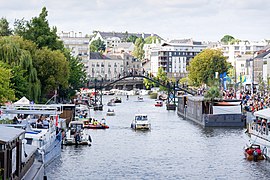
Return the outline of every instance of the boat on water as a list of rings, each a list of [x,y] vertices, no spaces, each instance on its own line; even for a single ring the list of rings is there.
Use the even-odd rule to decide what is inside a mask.
[[[138,98],[137,98],[139,102],[143,102],[144,100],[142,96],[138,96]]]
[[[157,107],[162,107],[163,105],[163,101],[159,100],[156,100],[155,104],[153,104]]]
[[[107,129],[110,127],[107,125],[106,124],[105,118],[102,118],[101,122],[98,122],[96,119],[92,118],[91,117],[91,121],[89,120],[85,120],[83,121],[84,125],[84,128],[93,129]]]
[[[107,114],[107,116],[115,116],[115,113],[113,109],[108,109]]]
[[[114,99],[115,104],[116,103],[122,103],[122,99],[117,97]]]
[[[263,155],[268,159],[270,158],[270,108],[266,108],[268,109],[265,109],[254,112],[254,117],[252,121],[247,122],[247,133],[249,137],[249,141],[248,146],[252,146],[250,145],[255,144],[259,145]]]
[[[107,106],[115,106],[115,101],[116,100],[112,99],[107,103]]]
[[[25,144],[24,139],[25,134],[25,130],[19,128],[0,126],[0,165],[0,180],[13,179],[46,179],[44,167],[44,164],[35,157],[39,156],[37,152],[37,147],[31,145]]]
[[[61,151],[62,137],[64,134],[64,129],[66,124],[65,119],[59,118],[59,116],[62,112],[62,105],[53,105],[31,104],[25,105],[15,104],[11,104],[13,105],[1,107],[2,111],[7,114],[13,114],[15,119],[17,114],[23,115],[22,121],[21,119],[19,124],[17,126],[26,130],[25,135],[26,144],[35,146],[38,150],[38,154],[37,158],[43,163],[45,167],[49,165],[52,161],[61,155]],[[8,126],[16,126],[16,123],[12,125],[5,125]]]
[[[66,145],[91,145],[92,140],[91,137],[86,130],[85,130],[83,121],[71,121],[69,125],[68,132],[67,130],[66,136],[63,141],[63,144]]]
[[[262,151],[260,145],[257,144],[253,144],[249,146],[244,148],[244,154],[245,156],[248,161],[254,161],[263,160],[265,159],[263,153],[262,155]]]
[[[135,129],[136,130],[149,130],[151,127],[151,125],[148,119],[148,116],[145,114],[135,114],[135,116],[131,124],[131,128]]]

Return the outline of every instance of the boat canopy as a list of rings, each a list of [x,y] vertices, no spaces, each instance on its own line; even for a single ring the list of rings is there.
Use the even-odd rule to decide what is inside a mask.
[[[266,108],[268,109],[265,109],[254,112],[254,114],[256,117],[260,117],[266,119],[270,119],[270,108]]]

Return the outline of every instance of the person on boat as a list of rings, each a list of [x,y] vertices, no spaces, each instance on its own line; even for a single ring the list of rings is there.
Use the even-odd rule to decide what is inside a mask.
[[[37,125],[37,128],[43,128],[43,122],[41,118],[38,118],[37,123],[36,121]]]
[[[17,117],[15,116],[13,119],[13,124],[18,124],[19,122]]]
[[[129,95],[127,93],[127,100],[129,100]]]
[[[85,113],[83,117],[86,118],[87,118],[88,113]]]
[[[102,118],[101,120],[101,124],[104,125],[106,125],[106,121],[105,118]]]

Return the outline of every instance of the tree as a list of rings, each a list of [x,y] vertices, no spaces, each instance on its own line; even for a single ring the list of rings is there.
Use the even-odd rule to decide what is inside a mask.
[[[132,53],[134,57],[135,57],[140,60],[143,60],[144,56],[144,52],[143,48],[144,44],[144,40],[141,38],[137,38],[135,42],[135,47],[133,53]]]
[[[104,52],[106,47],[104,41],[102,41],[99,37],[98,39],[91,42],[90,47],[90,51],[93,52]]]
[[[12,77],[11,69],[8,69],[3,66],[5,66],[3,62],[0,62],[0,104],[2,104],[8,101],[16,100],[15,99],[15,95],[14,91],[11,86],[11,82],[10,80]]]
[[[11,70],[12,68],[13,77],[11,78],[12,86],[15,92],[17,98],[24,96],[35,101],[37,101],[40,95],[40,89],[41,89],[39,80],[37,77],[37,72],[33,65],[32,61],[32,57],[36,50],[36,45],[30,41],[29,41],[17,36],[9,36],[0,38],[0,60],[8,65]]]
[[[51,50],[45,47],[36,51],[33,63],[34,67],[36,68],[38,73],[38,77],[40,80],[42,88],[42,93],[45,97],[47,95],[56,89],[60,87],[66,88],[68,87],[69,71],[69,66],[65,56],[64,55],[60,50],[54,51]]]
[[[84,69],[84,66],[81,62],[80,64],[79,58],[71,57],[69,61],[69,67],[70,75],[69,82],[68,95],[69,97],[75,95],[76,90],[78,90],[85,85],[86,81],[86,73]]]
[[[135,44],[136,40],[138,37],[134,35],[132,35],[128,36],[129,37],[125,40],[128,42],[131,42]]]
[[[144,39],[145,43],[146,44],[159,43],[161,42],[161,39],[156,36],[150,36]]]
[[[236,38],[232,37],[234,36],[229,35],[225,35],[221,40],[221,42],[222,42],[226,44],[227,44]]]
[[[12,31],[9,27],[9,23],[6,18],[3,18],[3,16],[0,20],[0,36],[8,36],[12,34]]]
[[[220,50],[206,49],[194,57],[191,61],[188,67],[189,75],[188,74],[189,79],[193,82],[195,86],[199,86],[203,84],[205,84],[210,85],[211,81],[215,78],[215,72],[217,72],[221,74],[228,71],[229,65],[229,64],[226,60],[226,58]]]
[[[46,7],[43,7],[41,12],[38,17],[34,17],[31,21],[18,20],[16,23],[16,32],[24,38],[32,41],[36,43],[38,47],[38,48],[47,47],[53,50],[59,50],[63,51],[64,47],[63,42],[59,40],[58,36],[57,35],[57,28],[55,27],[50,28],[49,25],[48,20],[46,19],[48,15],[48,10],[47,12]]]

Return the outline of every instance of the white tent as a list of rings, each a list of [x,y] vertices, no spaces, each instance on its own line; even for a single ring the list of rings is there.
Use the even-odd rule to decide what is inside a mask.
[[[270,108],[266,108],[268,109],[265,109],[254,112],[254,115],[265,119],[270,119]]]
[[[30,104],[30,102],[26,97],[22,97],[21,99],[14,103],[15,104],[24,104],[22,105]]]

